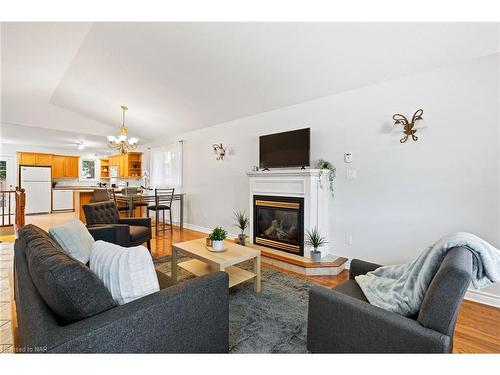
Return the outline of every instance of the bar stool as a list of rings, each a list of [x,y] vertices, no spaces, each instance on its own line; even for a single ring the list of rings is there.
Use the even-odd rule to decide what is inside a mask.
[[[133,216],[135,212],[135,208],[139,207],[140,211],[140,216],[142,216],[142,207],[148,207],[148,203],[143,201],[143,202],[134,200],[133,203],[133,207],[132,214]],[[138,188],[136,187],[126,187],[122,189],[122,192],[127,196],[134,195],[138,195]]]
[[[170,229],[171,235],[173,235],[172,218],[172,211],[171,211],[174,193],[175,188],[170,188],[166,189],[155,189],[155,198],[154,205],[149,205],[147,209],[148,211],[147,217],[149,217],[149,211],[155,211],[156,223],[155,233],[158,234],[159,212],[162,211],[163,219],[162,230],[165,231],[165,211],[168,210],[170,218]]]

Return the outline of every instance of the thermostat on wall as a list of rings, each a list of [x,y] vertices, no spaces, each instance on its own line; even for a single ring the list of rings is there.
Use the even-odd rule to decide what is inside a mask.
[[[344,155],[344,159],[345,163],[351,163],[352,161],[352,153],[350,152],[346,152]]]

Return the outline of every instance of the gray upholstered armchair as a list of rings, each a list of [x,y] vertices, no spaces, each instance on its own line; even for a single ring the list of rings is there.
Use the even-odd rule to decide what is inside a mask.
[[[309,300],[307,346],[309,351],[320,353],[448,353],[452,351],[453,343],[453,334],[459,309],[471,279],[472,265],[472,253],[465,248],[455,247],[448,252],[430,284],[418,314],[411,318],[387,311],[370,304],[354,279],[355,275],[364,274],[379,267],[375,264],[357,260],[351,261],[350,279],[332,289],[315,286],[310,289]]]
[[[101,240],[117,244],[121,246],[128,247],[141,245],[146,241],[147,247],[150,251],[150,241],[152,237],[151,226],[151,218],[120,218],[116,205],[113,201],[105,201],[103,202],[91,203],[83,206],[88,229],[95,240]]]

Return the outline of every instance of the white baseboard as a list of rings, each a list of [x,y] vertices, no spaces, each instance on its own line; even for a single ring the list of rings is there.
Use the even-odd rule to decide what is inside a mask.
[[[465,299],[479,303],[484,304],[495,307],[500,308],[500,296],[494,294],[473,289],[470,289],[466,292]]]
[[[198,231],[204,233],[210,233],[211,231],[211,229],[204,227],[199,226],[187,223],[184,223],[183,227],[191,230]]]
[[[184,223],[184,228],[208,234],[212,232],[213,228],[204,227],[195,225],[188,223]],[[234,238],[238,236],[238,234],[230,233],[228,231],[228,237],[233,238],[234,236]],[[174,223],[175,225],[175,220]]]

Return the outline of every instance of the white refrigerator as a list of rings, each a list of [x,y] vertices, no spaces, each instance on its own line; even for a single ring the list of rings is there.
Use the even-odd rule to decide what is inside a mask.
[[[20,169],[20,186],[25,189],[26,199],[25,214],[51,213],[51,167],[34,167],[22,166]]]

